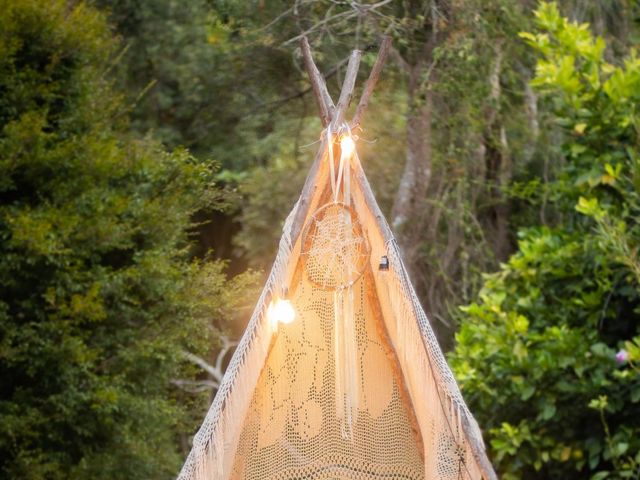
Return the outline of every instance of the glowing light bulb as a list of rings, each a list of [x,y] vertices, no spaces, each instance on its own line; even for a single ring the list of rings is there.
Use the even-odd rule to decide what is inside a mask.
[[[291,302],[287,299],[283,299],[277,298],[278,299],[272,300],[267,310],[267,316],[272,327],[276,328],[278,323],[289,324],[295,320],[295,311]]]
[[[355,149],[355,143],[353,139],[349,135],[342,137],[341,142],[340,140],[342,154],[346,157],[349,157],[354,153]]]

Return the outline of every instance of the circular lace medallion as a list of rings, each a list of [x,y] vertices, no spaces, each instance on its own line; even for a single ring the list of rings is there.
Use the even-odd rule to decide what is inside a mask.
[[[356,216],[353,209],[342,203],[330,203],[317,210],[306,225],[302,240],[302,255],[305,260],[305,270],[310,281],[316,286],[326,290],[335,290],[350,287],[363,273],[369,259],[370,249],[361,225]]]

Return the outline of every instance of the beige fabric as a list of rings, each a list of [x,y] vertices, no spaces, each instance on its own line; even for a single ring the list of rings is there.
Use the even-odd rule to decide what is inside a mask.
[[[293,219],[302,216],[307,232],[332,194],[325,144],[317,161],[321,162],[316,174],[306,180],[312,196],[301,198],[286,222],[277,260],[245,334],[233,358],[214,403],[193,443],[193,448],[181,472],[179,480],[230,479],[386,479],[496,479],[485,453],[479,428],[467,408],[407,276],[396,243],[374,199],[356,156],[351,163],[348,174],[350,178],[349,216],[365,240],[357,255],[342,255],[357,259],[357,273],[346,279],[330,266],[331,276],[321,276],[322,257],[316,255],[311,263],[305,261],[304,234],[290,239]],[[342,384],[356,400],[351,432],[346,431],[337,386],[341,374],[335,367],[336,318],[342,318],[354,328],[357,390]],[[272,328],[264,315],[270,300],[283,285],[288,287],[298,318],[291,324]],[[336,313],[336,292],[354,297],[349,308]],[[381,255],[389,256],[390,270],[378,271]],[[328,278],[340,288],[331,290],[321,283]],[[333,265],[337,256],[327,253],[327,265]]]
[[[424,479],[424,465],[419,447],[421,443],[412,430],[409,412],[401,397],[399,386],[375,323],[372,307],[365,295],[367,280],[363,277],[354,286],[356,335],[358,347],[360,409],[357,421],[353,424],[353,438],[346,438],[336,414],[335,383],[333,364],[334,340],[333,329],[334,315],[332,294],[313,285],[306,278],[302,278],[292,298],[299,317],[291,324],[281,326],[260,378],[244,423],[231,478],[256,480],[335,477],[354,479],[383,478]]]

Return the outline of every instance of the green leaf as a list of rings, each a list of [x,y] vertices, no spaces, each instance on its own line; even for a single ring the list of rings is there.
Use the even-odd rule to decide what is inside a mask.
[[[628,443],[624,442],[619,442],[621,443],[616,443],[614,447],[615,452],[615,456],[619,457],[623,455],[628,451],[629,445]]]
[[[532,384],[526,384],[523,389],[520,395],[521,400],[525,401],[531,398],[535,392],[535,386]]]
[[[541,415],[542,420],[548,420],[555,416],[557,410],[555,404],[551,403],[546,403],[548,404],[545,404],[542,410]]]

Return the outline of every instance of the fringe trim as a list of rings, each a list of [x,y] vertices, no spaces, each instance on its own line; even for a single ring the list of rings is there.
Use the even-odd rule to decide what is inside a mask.
[[[298,201],[285,222],[277,256],[265,286],[255,308],[246,330],[231,360],[219,389],[200,429],[194,437],[192,448],[177,478],[179,480],[206,480],[227,478],[232,467],[227,448],[235,444],[239,431],[238,426],[243,422],[245,410],[252,396],[255,382],[249,382],[247,376],[243,374],[243,370],[263,364],[268,352],[270,342],[274,332],[266,317],[267,302],[276,294],[282,293],[278,290],[286,279],[292,251],[291,227],[299,206]]]

